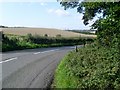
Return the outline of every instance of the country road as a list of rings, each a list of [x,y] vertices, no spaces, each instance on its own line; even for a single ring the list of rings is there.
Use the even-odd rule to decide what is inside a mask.
[[[1,60],[0,64],[2,64],[2,88],[46,88],[50,85],[56,68],[61,59],[66,55],[68,51],[72,50],[76,47],[72,46],[67,46],[69,47],[62,47],[50,48],[32,49],[26,50],[14,51],[3,53],[2,54],[2,62]]]

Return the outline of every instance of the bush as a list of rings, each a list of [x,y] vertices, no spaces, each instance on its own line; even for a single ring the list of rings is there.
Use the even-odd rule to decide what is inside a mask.
[[[78,52],[73,51],[68,54],[61,62],[56,71],[55,78],[53,86],[56,88],[81,88],[93,90],[96,90],[101,89],[99,90],[108,89],[119,89],[120,87],[120,65],[119,54],[117,50],[111,48],[98,47],[94,45],[90,45],[85,48],[80,48]]]
[[[44,37],[48,37],[48,34],[44,34]]]
[[[56,37],[59,38],[63,36],[61,34],[57,34]]]

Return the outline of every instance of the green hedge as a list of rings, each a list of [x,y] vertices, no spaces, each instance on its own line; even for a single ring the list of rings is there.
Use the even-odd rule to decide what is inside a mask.
[[[8,51],[15,50],[28,49],[35,48],[50,47],[64,46],[79,45],[85,43],[85,41],[89,43],[94,42],[94,39],[92,38],[65,38],[61,37],[57,38],[49,37],[42,37],[38,35],[33,35],[29,34],[26,36],[22,36],[8,35],[4,35],[3,33],[2,37],[3,35],[2,42],[2,50],[3,52]]]
[[[61,62],[58,67],[55,74],[55,77],[53,85],[54,88],[82,88],[92,90],[115,89],[120,89],[120,58],[117,50],[111,48],[98,47],[94,45],[90,45],[84,48],[80,48],[78,51],[78,52],[73,51],[68,54]]]

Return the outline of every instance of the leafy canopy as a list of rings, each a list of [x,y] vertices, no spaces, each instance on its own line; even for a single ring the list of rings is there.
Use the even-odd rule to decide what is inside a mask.
[[[97,35],[99,44],[103,45],[104,46],[112,46],[116,44],[117,48],[119,47],[120,49],[120,13],[119,15],[120,11],[120,0],[119,2],[115,2],[118,0],[104,0],[104,3],[103,0],[97,0],[97,3],[96,0],[92,1],[94,0],[81,0],[83,1],[79,0],[57,0],[60,1],[61,6],[63,6],[65,10],[71,8],[77,8],[77,12],[83,14],[83,23],[86,25],[88,25],[90,20],[93,20],[95,16],[98,16],[99,14],[99,17],[94,23],[92,26],[93,29],[97,29]]]

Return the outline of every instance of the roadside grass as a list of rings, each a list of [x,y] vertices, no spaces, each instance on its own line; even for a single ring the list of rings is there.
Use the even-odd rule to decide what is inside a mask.
[[[66,55],[63,60],[61,62],[59,66],[56,71],[55,75],[54,84],[52,84],[52,88],[74,88],[78,86],[76,86],[77,84],[76,83],[78,82],[77,78],[74,77],[70,75],[69,75],[68,71],[69,72],[67,68],[66,59],[67,61],[68,57]],[[72,80],[72,84],[71,82]]]
[[[56,70],[55,75],[54,82],[53,80],[52,88],[78,88],[82,89],[97,90],[111,89],[115,89],[119,90],[120,88],[120,63],[118,51],[113,48],[110,49],[110,48],[99,47],[94,44],[95,45],[91,45],[84,47],[86,48],[81,48],[77,51],[79,52],[72,51],[67,54],[63,59]]]

